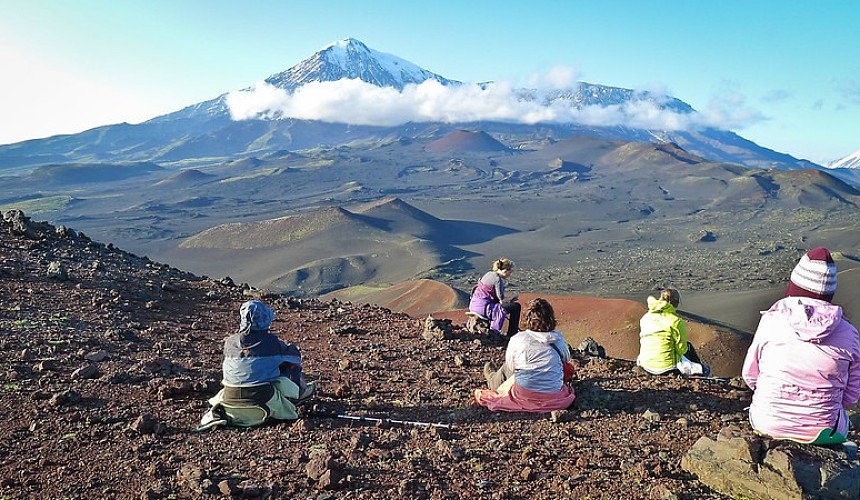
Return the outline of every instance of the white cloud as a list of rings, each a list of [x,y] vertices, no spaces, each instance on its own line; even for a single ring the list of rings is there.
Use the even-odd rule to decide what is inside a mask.
[[[740,129],[766,120],[765,116],[757,110],[746,106],[745,101],[745,97],[739,93],[733,92],[721,95],[712,97],[706,109],[699,112],[701,118],[700,123],[703,125],[727,129]]]
[[[573,102],[564,100],[545,101],[542,97],[545,90],[574,87],[575,71],[559,67],[549,72],[541,79],[536,99],[526,100],[507,82],[498,82],[487,85],[465,84],[458,86],[444,86],[430,79],[418,85],[408,85],[401,91],[389,87],[383,88],[355,79],[345,79],[333,82],[315,82],[307,84],[290,93],[261,81],[251,89],[229,93],[226,101],[234,120],[292,118],[364,125],[390,126],[411,122],[443,122],[498,121],[532,124],[540,122],[551,123],[579,123],[592,126],[621,126],[666,130],[684,130],[704,126],[723,128],[741,127],[762,119],[759,113],[742,106],[742,99],[732,96],[712,101],[706,111],[701,113],[678,113],[660,106],[672,99],[659,84],[637,91],[638,95],[647,92],[650,100],[635,100],[617,105],[576,107]]]

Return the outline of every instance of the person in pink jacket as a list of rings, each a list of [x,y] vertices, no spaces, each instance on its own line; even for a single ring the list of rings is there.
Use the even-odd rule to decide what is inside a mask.
[[[742,376],[754,393],[749,413],[751,425],[757,432],[776,438],[816,444],[834,444],[846,441],[849,423],[845,408],[856,404],[860,398],[860,343],[857,330],[843,317],[842,308],[831,303],[836,287],[836,267],[829,250],[819,246],[804,255],[794,269],[785,296],[764,312],[744,362]]]

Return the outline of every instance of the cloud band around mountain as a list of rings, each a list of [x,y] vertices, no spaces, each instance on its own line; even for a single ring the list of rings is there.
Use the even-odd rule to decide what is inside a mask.
[[[394,126],[409,122],[450,122],[497,121],[528,124],[543,123],[576,123],[588,126],[617,126],[674,131],[708,127],[727,129],[743,127],[761,119],[759,113],[744,108],[734,101],[713,101],[705,112],[680,113],[660,106],[661,95],[649,94],[651,99],[633,100],[620,104],[576,106],[570,99],[549,99],[539,91],[525,99],[523,92],[506,83],[476,84],[445,86],[434,80],[408,85],[401,91],[392,87],[381,87],[356,79],[344,79],[331,82],[314,82],[303,85],[291,93],[262,81],[250,89],[229,93],[225,99],[233,120],[290,118],[376,126]]]

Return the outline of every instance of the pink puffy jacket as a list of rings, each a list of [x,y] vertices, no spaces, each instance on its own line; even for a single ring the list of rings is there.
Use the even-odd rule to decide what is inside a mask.
[[[843,436],[847,432],[848,424],[844,409],[857,403],[860,396],[860,343],[857,330],[846,320],[842,318],[842,307],[821,300],[799,297],[786,297],[776,302],[769,310],[764,312],[745,360],[742,374],[748,386],[755,391],[750,409],[750,419],[753,429],[773,437],[807,441],[813,440],[821,428],[836,428]]]

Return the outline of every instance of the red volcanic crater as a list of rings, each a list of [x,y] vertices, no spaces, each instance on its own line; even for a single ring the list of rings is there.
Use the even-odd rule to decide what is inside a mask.
[[[639,350],[639,320],[646,311],[645,303],[624,299],[613,299],[584,296],[541,295],[525,293],[520,295],[520,301],[523,305],[535,297],[542,297],[552,303],[558,322],[557,329],[563,333],[571,346],[576,347],[588,336],[605,348],[608,357],[635,360]],[[710,365],[715,376],[736,376],[740,374],[744,358],[751,341],[749,334],[717,325],[686,318],[688,340],[694,344],[703,361]],[[465,308],[454,311],[433,312],[433,317],[450,319],[456,324],[466,324]]]
[[[591,337],[603,347],[609,357],[635,361],[639,350],[639,320],[646,311],[645,300],[638,301],[577,295],[554,295],[522,293],[519,302],[524,305],[536,297],[543,297],[553,305],[558,322],[558,330],[564,333],[570,345],[576,347],[586,338]],[[420,318],[430,315],[438,319],[451,319],[454,325],[465,326],[468,301],[467,295],[440,282],[423,279],[404,282],[387,288],[373,289],[354,287],[332,292],[321,297],[324,301],[332,298],[355,303],[371,303]],[[680,311],[686,321],[688,338],[706,363],[711,365],[713,374],[719,376],[735,376],[740,374],[744,358],[752,338],[750,334],[711,322],[704,318],[690,316]]]

